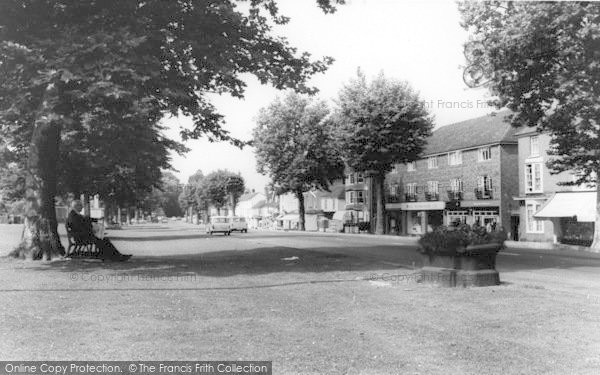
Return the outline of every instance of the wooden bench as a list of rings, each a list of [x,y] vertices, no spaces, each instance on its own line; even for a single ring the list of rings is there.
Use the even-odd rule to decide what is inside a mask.
[[[67,232],[68,246],[67,251],[65,257],[91,257],[95,258],[99,256],[99,251],[93,242],[92,242],[76,237],[69,226],[65,224],[66,232]]]

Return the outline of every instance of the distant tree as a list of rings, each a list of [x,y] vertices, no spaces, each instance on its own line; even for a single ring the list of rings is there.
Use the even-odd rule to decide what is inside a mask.
[[[227,180],[226,185],[226,190],[231,202],[231,204],[233,215],[235,215],[235,210],[238,203],[239,199],[245,190],[245,182],[242,176],[239,174],[230,173]]]
[[[24,156],[26,161],[25,192],[28,205],[22,241],[16,255],[38,259],[64,253],[58,234],[54,203],[56,194],[60,147],[66,129],[73,129],[77,133],[89,133],[92,126],[106,126],[107,122],[101,120],[108,114],[128,117],[143,113],[150,127],[168,114],[190,116],[195,126],[182,132],[184,137],[207,137],[212,140],[227,140],[239,146],[244,145],[222,128],[223,118],[205,96],[208,92],[228,93],[235,97],[243,97],[245,85],[241,78],[244,73],[254,74],[262,83],[271,83],[278,89],[290,88],[302,92],[315,92],[305,82],[314,74],[324,71],[332,60],[311,61],[308,54],[300,54],[282,38],[272,35],[273,24],[286,24],[288,18],[280,14],[274,0],[248,0],[242,8],[234,1],[204,2],[141,0],[124,1],[116,0],[92,1],[2,0],[0,7],[0,136],[9,142],[12,151]],[[318,5],[326,12],[333,11],[333,5],[342,1],[317,0]]]
[[[260,111],[257,120],[257,124],[253,132],[253,141],[257,162],[257,172],[270,176],[272,185],[276,188],[278,193],[292,192],[299,201],[299,230],[305,230],[305,213],[303,193],[315,188],[328,190],[330,185],[334,180],[343,176],[344,165],[333,144],[331,129],[331,123],[328,119],[329,110],[324,102],[318,101],[314,102],[310,99],[294,93],[288,93],[283,100],[279,99]]]
[[[200,199],[207,203],[216,207],[219,211],[224,207],[231,205],[232,210],[235,214],[235,206],[239,198],[243,193],[245,188],[244,179],[238,174],[236,174],[227,170],[218,170],[207,175],[200,186]]]
[[[495,103],[498,108],[507,107],[515,114],[509,117],[513,126],[535,126],[540,131],[548,132],[552,136],[550,155],[554,157],[548,163],[551,173],[570,171],[579,177],[574,184],[596,184],[597,194],[595,232],[592,247],[596,252],[600,251],[600,185],[598,181],[600,168],[600,3],[588,2],[465,2],[460,5],[463,21],[462,25],[471,33],[470,39],[465,46],[465,53],[469,63],[465,70],[465,81],[471,86],[486,86],[496,98]]]
[[[190,209],[197,212],[201,210],[207,208],[202,199],[201,189],[202,183],[205,177],[202,171],[199,170],[189,177],[186,185],[184,185],[182,191],[179,196],[179,204],[182,210],[186,212]]]
[[[390,171],[395,163],[404,163],[417,160],[432,130],[432,120],[418,94],[413,91],[407,83],[388,79],[382,73],[368,84],[364,75],[359,71],[358,76],[342,88],[337,99],[336,120],[336,133],[340,151],[347,165],[355,171],[363,171],[373,178],[375,187],[376,213],[376,234],[384,234],[384,204],[383,187],[386,173]]]
[[[182,186],[176,176],[170,172],[164,172],[160,180],[160,186],[154,188],[145,201],[144,208],[149,211],[153,211],[157,212],[160,210],[164,215],[169,217],[182,215],[182,211],[178,201],[179,197],[182,192]]]

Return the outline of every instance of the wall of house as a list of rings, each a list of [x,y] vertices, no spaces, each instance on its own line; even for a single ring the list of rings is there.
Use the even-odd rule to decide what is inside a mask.
[[[420,159],[416,162],[416,171],[407,171],[406,165],[401,164],[396,167],[397,172],[388,174],[387,180],[397,180],[403,183],[398,187],[401,197],[405,192],[405,186],[409,183],[417,183],[417,196],[419,201],[425,201],[425,192],[428,181],[438,181],[439,186],[440,200],[448,200],[447,192],[451,187],[451,180],[457,178],[461,179],[463,183],[463,200],[476,200],[474,189],[478,186],[478,177],[484,175],[490,176],[492,180],[493,193],[500,194],[500,176],[501,178],[500,165],[501,160],[500,145],[491,146],[492,155],[491,160],[481,162],[477,161],[478,149],[473,149],[462,151],[462,164],[456,165],[449,165],[448,154],[434,156],[437,160],[438,168],[428,169],[428,162],[426,158]]]
[[[550,149],[550,143],[551,137],[546,134],[531,133],[527,135],[520,136],[518,140],[518,154],[519,192],[520,197],[526,195],[525,190],[525,164],[533,162],[538,162],[542,164],[542,181],[544,194],[559,191],[569,191],[575,188],[571,186],[562,186],[558,184],[561,182],[567,182],[572,181],[573,177],[571,173],[567,172],[563,172],[554,175],[550,174],[550,170],[545,166],[549,158],[546,151]],[[531,157],[530,136],[537,135],[539,139],[540,153],[538,157]]]
[[[511,210],[517,213],[519,209],[519,204],[512,199],[518,195],[519,183],[518,172],[515,167],[518,162],[518,149],[517,144],[510,143],[490,146],[491,156],[490,160],[479,160],[479,148],[462,150],[462,163],[455,165],[450,164],[448,153],[433,156],[437,161],[437,168],[429,168],[427,157],[417,160],[415,170],[409,172],[406,164],[398,164],[386,178],[386,184],[388,191],[387,203],[388,219],[388,225],[403,233],[409,234],[414,233],[415,219],[420,217],[421,232],[430,224],[434,224],[440,221],[439,216],[441,211],[410,211],[402,212],[400,208],[401,202],[405,202],[406,184],[415,183],[417,187],[416,192],[417,202],[425,202],[428,181],[438,181],[438,201],[451,201],[447,191],[451,189],[451,180],[458,179],[462,180],[463,192],[461,204],[465,205],[465,211],[472,212],[484,212],[486,218],[494,217],[498,224],[508,230],[510,223]],[[478,199],[475,191],[479,186],[479,180],[481,176],[489,176],[492,181],[492,199]],[[396,185],[396,196],[390,196],[390,185]],[[498,208],[498,217],[490,216],[490,209]],[[476,217],[467,218],[467,222],[474,221]]]
[[[252,207],[261,201],[266,200],[266,196],[262,193],[258,193],[251,198],[238,202],[236,209],[236,215],[239,216],[249,218],[253,216],[254,214]]]
[[[353,183],[349,177],[351,174],[358,175],[350,169],[347,169],[345,173],[346,176],[345,181],[345,190],[346,192],[344,202],[344,207],[346,211],[350,211],[352,213],[353,221],[357,222],[358,221],[371,222],[371,228],[375,228],[374,201],[373,193],[371,188],[372,186],[372,179],[363,174],[363,179],[360,183],[356,178]],[[351,191],[357,192],[359,191],[363,191],[363,203],[351,202],[349,198]]]
[[[279,196],[279,211],[281,214],[286,213],[293,212],[297,212],[298,210],[298,201],[293,193],[286,193]]]
[[[500,148],[500,188],[499,195],[501,202],[501,208],[500,213],[503,227],[505,231],[509,232],[509,239],[512,235],[510,226],[512,213],[518,213],[520,209],[519,202],[512,199],[519,195],[519,177],[518,168],[514,168],[519,163],[518,145],[502,145]]]
[[[552,242],[559,235],[560,227],[556,221],[552,220],[542,220],[543,229],[542,233],[528,232],[527,204],[536,202],[543,205],[554,192],[573,190],[573,187],[559,185],[559,182],[566,182],[572,180],[572,175],[568,172],[552,175],[546,165],[549,158],[546,151],[550,149],[550,143],[551,137],[546,134],[542,134],[532,131],[532,132],[520,135],[518,139],[518,161],[519,195],[521,198],[519,209],[520,217],[519,240],[525,241],[544,242]],[[529,163],[540,163],[542,170],[542,192],[538,193],[528,193],[525,191],[526,185],[525,165]],[[540,151],[538,156],[531,156],[530,136],[537,136],[539,141],[539,147]]]

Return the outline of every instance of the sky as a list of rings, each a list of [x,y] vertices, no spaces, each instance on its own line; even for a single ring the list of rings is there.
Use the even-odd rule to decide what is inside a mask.
[[[437,127],[485,115],[496,110],[486,104],[490,97],[486,89],[468,89],[462,79],[464,63],[463,44],[468,38],[468,34],[460,25],[460,17],[456,2],[428,0],[413,1],[399,0],[349,0],[333,14],[323,14],[313,0],[280,0],[280,11],[292,19],[288,24],[277,27],[274,32],[287,38],[292,46],[311,53],[314,57],[331,56],[335,61],[328,71],[312,78],[310,83],[319,89],[318,97],[332,103],[342,86],[355,76],[359,67],[369,79],[382,72],[389,78],[408,81],[416,91],[434,116]],[[199,170],[206,174],[218,169],[226,169],[243,175],[248,188],[262,191],[270,179],[257,173],[253,149],[248,147],[241,150],[226,143],[210,143],[204,139],[186,141],[186,144],[192,150],[183,156],[172,155],[172,164],[180,181],[186,183],[189,176]],[[241,100],[225,95],[210,96],[213,103],[225,117],[225,127],[233,136],[250,141],[258,112],[284,93],[269,86],[262,86],[253,76],[244,76],[247,86],[245,98]],[[165,120],[168,136],[177,140],[180,126],[191,126],[188,118],[178,117]]]

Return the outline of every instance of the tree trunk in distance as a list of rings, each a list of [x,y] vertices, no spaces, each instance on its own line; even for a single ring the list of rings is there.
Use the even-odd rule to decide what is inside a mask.
[[[131,208],[128,206],[126,209],[126,219],[127,223],[125,224],[129,225],[131,222]]]
[[[300,189],[296,191],[296,196],[298,200],[299,216],[299,230],[301,231],[305,231],[305,215],[304,198],[303,193]]]
[[[83,216],[90,217],[90,212],[91,212],[90,208],[90,204],[89,195],[85,194],[81,194],[80,199],[83,205],[84,213],[83,211]]]
[[[24,227],[20,244],[9,254],[14,257],[36,260],[43,259],[50,260],[54,256],[61,256],[65,254],[65,250],[60,241],[57,229],[57,221],[55,207],[55,199],[57,187],[57,166],[59,154],[60,134],[59,117],[51,113],[49,100],[57,94],[55,85],[50,84],[46,89],[43,102],[40,109],[40,113],[35,123],[31,141],[28,152],[26,184],[26,209]]]
[[[590,251],[598,253],[600,250],[600,183],[597,181],[596,186],[596,213],[593,242],[590,248]],[[600,171],[598,171],[596,176],[600,176]]]
[[[385,233],[384,212],[384,200],[383,193],[384,175],[380,174],[376,174],[374,177],[376,197],[376,226],[375,233],[380,235]]]
[[[121,208],[118,204],[117,209],[117,223],[120,227],[121,223],[122,225],[121,220]]]

